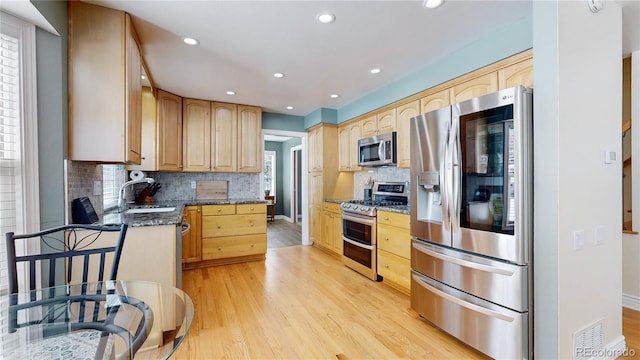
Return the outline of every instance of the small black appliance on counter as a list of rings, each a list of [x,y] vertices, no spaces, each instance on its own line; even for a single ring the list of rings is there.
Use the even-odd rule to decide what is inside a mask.
[[[94,223],[98,221],[98,217],[88,197],[80,197],[82,198],[77,198],[72,201],[72,219],[73,223],[80,224],[90,224]]]

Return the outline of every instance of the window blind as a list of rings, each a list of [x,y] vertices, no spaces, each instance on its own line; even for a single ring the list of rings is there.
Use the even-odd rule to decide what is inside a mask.
[[[19,103],[20,99],[20,43],[19,39],[0,32],[0,144],[0,233],[2,237],[2,243],[0,247],[0,293],[6,293],[8,289],[6,253],[6,248],[4,234],[11,231],[16,231],[19,212],[20,198],[15,195],[21,192],[20,179],[21,174],[20,113]]]
[[[119,187],[121,186],[124,180],[126,169],[125,171],[124,165],[103,165],[103,209],[108,210],[118,206]]]

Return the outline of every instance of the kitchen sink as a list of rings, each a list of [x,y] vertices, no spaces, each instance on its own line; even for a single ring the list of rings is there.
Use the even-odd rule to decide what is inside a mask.
[[[124,211],[125,214],[133,214],[150,213],[167,212],[171,212],[175,210],[177,208],[173,207],[145,207],[141,208],[135,208],[129,209]]]

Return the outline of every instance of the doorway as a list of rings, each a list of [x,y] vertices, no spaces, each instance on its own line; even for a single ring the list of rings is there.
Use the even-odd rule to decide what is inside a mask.
[[[269,228],[274,229],[274,236],[279,236],[275,230],[279,228],[287,229],[288,233],[300,233],[297,244],[310,245],[308,224],[307,195],[308,188],[307,173],[307,162],[303,160],[306,156],[307,140],[307,133],[290,131],[263,129],[263,150],[279,151],[279,163],[283,165],[277,167],[283,173],[276,175],[277,188],[276,195],[276,210],[275,221],[268,221],[267,246],[270,242]],[[261,194],[265,189],[265,183],[261,178]],[[294,225],[299,230],[294,232],[290,230]],[[278,243],[274,239],[273,243]]]

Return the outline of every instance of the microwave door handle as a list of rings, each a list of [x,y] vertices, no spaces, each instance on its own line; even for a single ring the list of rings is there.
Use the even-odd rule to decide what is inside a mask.
[[[381,140],[378,146],[378,157],[380,161],[382,161],[386,158],[384,158],[385,154],[385,141],[383,140],[382,142]]]

